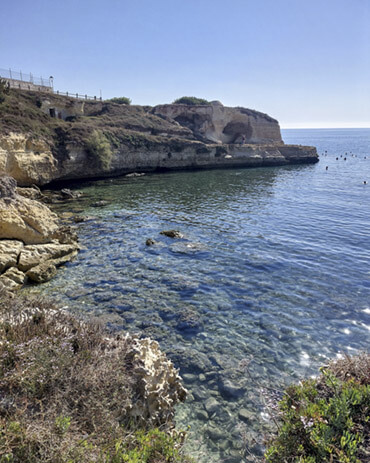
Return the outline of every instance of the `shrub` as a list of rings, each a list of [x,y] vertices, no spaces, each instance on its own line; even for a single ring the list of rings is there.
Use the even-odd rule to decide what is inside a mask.
[[[10,87],[9,88],[9,83],[5,80],[4,79],[0,79],[0,104],[4,102],[6,97],[9,93]]]
[[[106,100],[106,101],[118,104],[129,105],[131,104],[131,99],[127,97],[121,96],[123,97],[115,97],[108,100]]]
[[[210,104],[210,102],[204,99],[199,98],[195,97],[184,96],[180,98],[175,100],[173,103],[174,104],[196,105],[205,105]]]
[[[103,170],[106,171],[110,169],[113,154],[110,142],[103,132],[96,130],[94,130],[92,134],[86,142],[86,147],[88,152]]]
[[[0,463],[166,463],[188,463],[189,459],[182,455],[181,450],[184,434],[173,431],[170,423],[160,431],[148,421],[140,424],[128,418],[128,413],[137,398],[138,391],[130,352],[131,338],[118,335],[112,336],[97,324],[84,322],[42,300],[25,300],[0,296]]]
[[[363,354],[358,357],[348,357],[331,364],[327,367],[322,369],[322,374],[316,379],[311,379],[290,387],[286,390],[284,398],[279,405],[281,413],[281,426],[275,439],[271,440],[265,456],[268,463],[278,463],[287,461],[301,463],[318,463],[322,462],[341,463],[358,463],[368,461],[370,453],[370,354]]]

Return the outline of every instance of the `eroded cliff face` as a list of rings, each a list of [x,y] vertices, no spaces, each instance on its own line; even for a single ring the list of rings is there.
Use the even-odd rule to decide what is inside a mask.
[[[56,181],[116,176],[138,171],[144,172],[199,168],[256,167],[317,162],[318,158],[315,147],[310,147],[279,144],[206,144],[201,142],[181,140],[161,140],[137,147],[124,144],[113,150],[108,166],[103,168],[99,159],[95,157],[83,146],[77,146],[73,144],[66,144],[66,150],[63,157],[56,158],[45,142],[35,143],[26,136],[22,135],[11,135],[0,139],[0,173],[5,173],[15,178],[20,186],[41,185]]]
[[[221,143],[230,144],[243,142],[248,143],[282,143],[282,140],[278,121],[265,114],[245,108],[237,108],[225,107],[219,102],[213,102],[208,105],[169,104],[157,106],[153,109],[153,113],[176,121],[181,125],[191,129],[196,136],[202,139],[216,143]]]
[[[41,185],[48,183],[58,174],[57,162],[53,155],[50,147],[43,139],[35,140],[30,136],[18,133],[11,133],[8,135],[0,136],[0,173],[4,173],[16,179],[20,186]]]
[[[14,177],[20,186],[43,185],[56,181],[115,176],[139,171],[146,172],[158,170],[231,167],[249,167],[317,162],[318,158],[314,147],[288,146],[282,142],[278,121],[265,114],[244,108],[228,108],[217,102],[205,105],[190,106],[182,104],[161,105],[154,107],[121,105],[110,102],[78,102],[59,96],[12,91],[0,108],[0,172]]]

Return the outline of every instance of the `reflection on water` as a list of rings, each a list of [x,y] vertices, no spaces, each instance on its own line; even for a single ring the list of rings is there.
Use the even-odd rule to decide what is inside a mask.
[[[319,152],[329,151],[319,164],[312,166],[184,172],[118,179],[79,185],[85,196],[80,201],[58,207],[59,211],[72,211],[93,217],[79,226],[80,240],[84,247],[77,260],[62,269],[52,282],[26,290],[53,296],[72,309],[101,316],[113,329],[124,329],[155,337],[180,369],[190,393],[188,401],[178,408],[177,419],[181,426],[191,425],[188,447],[199,462],[240,462],[246,446],[253,455],[263,455],[262,436],[271,426],[265,404],[284,384],[315,373],[319,365],[340,352],[352,353],[369,347],[369,219],[370,189],[363,182],[366,176],[370,180],[369,130],[360,132],[304,131],[285,132],[286,141],[317,145]],[[184,239],[170,239],[158,233],[165,229],[179,229]],[[104,199],[109,204],[100,208],[91,207],[95,202]],[[153,238],[157,244],[149,247],[145,245],[146,238]],[[347,161],[335,158],[348,151]]]

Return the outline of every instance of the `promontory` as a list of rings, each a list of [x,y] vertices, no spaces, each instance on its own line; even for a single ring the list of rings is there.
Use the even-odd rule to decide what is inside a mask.
[[[318,162],[318,156],[315,147],[283,144],[278,121],[258,111],[238,107],[234,108],[226,107],[217,101],[204,104],[166,104],[153,107],[121,104],[111,101],[92,101],[70,98],[54,94],[47,94],[11,89],[0,105],[0,172],[14,177],[20,186],[43,185],[56,181],[116,176],[131,173],[185,169],[269,166]]]

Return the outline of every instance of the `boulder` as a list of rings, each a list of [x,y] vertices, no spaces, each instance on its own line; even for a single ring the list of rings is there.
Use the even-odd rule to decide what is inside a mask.
[[[175,230],[165,230],[160,232],[161,235],[164,235],[171,238],[183,238],[183,236],[179,231]]]
[[[59,221],[57,215],[51,211],[48,207],[36,201],[24,197],[17,194],[15,180],[7,176],[0,176],[0,239],[14,239],[22,241],[27,244],[34,244],[51,242],[53,234],[57,232],[59,225]]]
[[[48,243],[49,244],[31,245],[25,246],[20,253],[18,265],[19,269],[23,271],[26,271],[33,267],[37,266],[41,263],[51,259],[68,258],[66,261],[71,260],[75,255],[75,253],[78,248],[76,244],[70,244]]]
[[[50,280],[56,275],[57,269],[52,260],[48,260],[30,269],[26,272],[26,276],[31,280],[37,283],[43,283]]]
[[[17,265],[18,257],[24,245],[21,241],[11,240],[0,240],[0,273],[10,267]]]
[[[21,196],[18,192],[15,179],[2,175],[0,179],[0,273],[5,272],[0,277],[1,286],[7,290],[14,291],[22,286],[28,276],[30,280],[40,283],[50,280],[56,273],[57,267],[69,261],[75,257],[79,249],[77,242],[77,235],[68,227],[60,227],[58,216],[51,211],[48,207],[29,197]]]
[[[0,276],[0,281],[5,288],[6,289],[12,291],[16,290],[21,288],[25,281],[26,277],[26,275],[15,267],[11,267],[4,273]]]
[[[160,349],[158,342],[152,340],[148,338],[142,339],[138,339],[134,338],[130,355],[133,367],[133,373],[137,390],[136,393],[137,400],[130,407],[128,414],[138,420],[145,422],[149,421],[153,424],[160,424],[164,422],[172,422],[174,418],[174,405],[179,402],[185,400],[187,390],[182,386],[180,377],[173,364]]]

